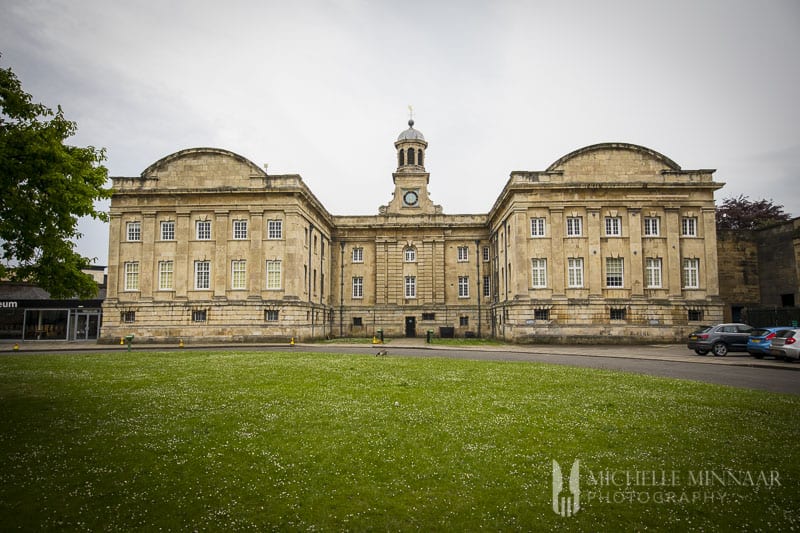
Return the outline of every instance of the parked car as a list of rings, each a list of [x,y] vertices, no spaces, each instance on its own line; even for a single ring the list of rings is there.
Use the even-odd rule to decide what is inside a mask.
[[[800,360],[800,329],[795,328],[778,331],[775,338],[773,338],[770,350],[770,354],[778,358],[783,358],[789,360]]]
[[[725,356],[730,351],[747,351],[747,345],[749,337],[754,328],[746,324],[738,323],[728,323],[702,327],[688,336],[688,340],[687,347],[694,350],[699,355],[705,355],[710,351],[716,356]]]
[[[783,330],[792,329],[788,326],[782,327],[775,327],[759,328],[752,331],[748,339],[747,346],[747,350],[754,358],[761,359],[766,355],[770,355],[771,340],[776,337],[776,332]]]

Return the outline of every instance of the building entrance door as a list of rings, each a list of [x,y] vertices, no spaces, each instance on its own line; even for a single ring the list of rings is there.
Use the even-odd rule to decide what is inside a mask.
[[[98,336],[99,324],[99,314],[87,313],[79,313],[76,314],[74,334],[73,338],[76,340],[96,340]]]
[[[413,316],[406,316],[405,319],[405,337],[416,337],[416,318]]]

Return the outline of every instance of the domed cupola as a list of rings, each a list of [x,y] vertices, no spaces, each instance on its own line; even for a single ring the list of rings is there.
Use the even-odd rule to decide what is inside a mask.
[[[409,128],[400,134],[395,144],[397,150],[398,172],[405,172],[410,171],[415,172],[424,171],[424,165],[425,151],[427,144],[422,133],[414,128],[414,122],[412,118],[408,122]]]

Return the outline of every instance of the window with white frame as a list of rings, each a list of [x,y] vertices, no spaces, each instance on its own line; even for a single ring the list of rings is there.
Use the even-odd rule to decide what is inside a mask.
[[[605,236],[621,236],[621,217],[605,217]]]
[[[409,263],[417,262],[416,261],[416,250],[414,247],[410,246],[404,249],[404,262]]]
[[[457,249],[457,258],[458,262],[467,262],[468,260],[468,247],[466,246],[459,246]]]
[[[536,217],[530,219],[531,229],[531,237],[545,237],[545,218]]]
[[[405,298],[416,298],[416,276],[405,276],[404,290]]]
[[[567,237],[573,237],[582,236],[582,217],[566,217],[567,233]]]
[[[659,236],[660,234],[660,217],[644,217],[644,236],[650,237]]]
[[[210,275],[211,267],[209,261],[195,261],[194,265],[195,275],[195,289],[200,290],[210,289]]]
[[[624,265],[623,258],[616,258],[610,257],[606,259],[606,287],[611,288],[620,288],[624,286]]]
[[[583,258],[568,258],[568,287],[573,288],[582,288],[584,284],[584,262]]]
[[[233,220],[233,239],[241,240],[247,239],[247,220]]]
[[[159,261],[158,266],[158,278],[159,290],[172,290],[174,287],[174,262],[170,259],[165,261]]]
[[[211,221],[207,220],[197,220],[196,223],[196,240],[211,240]]]
[[[355,300],[355,298],[363,298],[363,277],[357,276],[352,278],[352,296]]]
[[[267,227],[268,227],[267,236],[268,240],[278,240],[282,239],[282,220],[268,220]],[[306,229],[306,241],[307,243],[308,233]]]
[[[689,289],[694,289],[699,288],[699,266],[700,260],[696,258],[683,258],[683,287]]]
[[[458,276],[458,298],[469,298],[469,276]]]
[[[161,240],[166,241],[171,241],[175,239],[175,221],[162,221],[160,225],[161,233]]]
[[[486,297],[492,296],[491,295],[490,276],[486,275],[484,276],[483,277],[483,296]]]
[[[233,260],[231,264],[231,270],[232,274],[231,281],[231,288],[235,290],[246,289],[246,285],[247,281],[246,276],[246,260]]]
[[[206,322],[207,320],[207,310],[193,310],[192,313],[192,322]]]
[[[482,250],[483,260],[484,262],[488,262],[490,259],[490,250],[488,246],[484,246]]]
[[[282,280],[281,279],[282,274],[281,271],[281,260],[268,260],[266,263],[266,288],[270,290],[280,289]]]
[[[646,258],[645,263],[645,280],[646,288],[662,288],[662,258]]]
[[[139,291],[139,262],[126,262],[124,266],[124,290],[129,291]]]
[[[127,222],[127,241],[141,241],[141,224],[139,221]]]
[[[543,288],[547,286],[547,260],[544,258],[531,258],[532,270],[532,287],[537,288]]]
[[[275,322],[279,320],[279,311],[277,310],[273,310],[267,309],[269,310],[265,310],[265,321],[271,322]]]
[[[682,236],[689,237],[697,237],[697,217],[682,217]]]
[[[354,247],[352,250],[352,262],[355,263],[363,263],[363,248],[361,247]]]

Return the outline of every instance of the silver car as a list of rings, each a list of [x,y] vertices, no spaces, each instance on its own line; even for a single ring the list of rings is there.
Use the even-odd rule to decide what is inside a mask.
[[[789,360],[800,360],[800,329],[785,329],[776,332],[776,336],[772,341],[770,349],[770,354],[777,358],[783,358]]]

